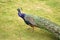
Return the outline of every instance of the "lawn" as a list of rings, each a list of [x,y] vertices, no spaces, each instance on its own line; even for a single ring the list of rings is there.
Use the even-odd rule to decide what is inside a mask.
[[[26,13],[24,14],[29,14],[38,16],[43,17],[50,20],[51,21],[55,22],[56,24],[60,25],[60,0],[0,0],[0,40],[57,40],[57,38],[55,38],[55,36],[49,32],[43,29],[37,28],[36,27],[34,32],[30,32],[32,31],[32,29],[31,27],[27,25],[26,25],[22,19],[17,15],[17,8],[22,8],[22,12]],[[31,29],[29,30],[26,29],[30,27]]]

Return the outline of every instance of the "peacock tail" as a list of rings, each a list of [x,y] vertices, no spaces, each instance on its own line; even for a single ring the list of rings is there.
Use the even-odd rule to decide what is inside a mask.
[[[58,25],[55,23],[50,21],[50,20],[37,16],[30,15],[26,14],[28,15],[25,15],[24,19],[25,17],[25,21],[26,20],[33,24],[34,25],[36,25],[36,27],[44,29],[55,34],[55,36],[59,38],[60,40],[60,25]]]
[[[55,23],[49,20],[42,17],[37,16],[33,15],[35,16],[29,14],[21,13],[20,9],[19,8],[17,9],[18,13],[19,17],[20,17],[24,20],[26,24],[32,26],[30,27],[35,26],[37,26],[35,27],[41,28],[53,33],[59,40],[60,38],[60,25],[58,25]]]

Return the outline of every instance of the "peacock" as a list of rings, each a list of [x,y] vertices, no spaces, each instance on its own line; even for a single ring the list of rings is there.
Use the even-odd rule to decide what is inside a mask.
[[[32,27],[34,31],[34,27],[36,27],[44,29],[52,33],[59,39],[60,39],[60,25],[58,25],[55,23],[45,18],[34,15],[33,15],[22,13],[20,9],[18,7],[17,12],[18,10],[18,16],[22,18],[26,24]]]

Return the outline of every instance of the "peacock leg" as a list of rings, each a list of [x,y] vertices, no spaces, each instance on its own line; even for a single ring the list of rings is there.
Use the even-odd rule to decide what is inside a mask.
[[[32,28],[32,32],[34,32],[34,25]]]
[[[27,28],[27,30],[30,30],[30,28]]]

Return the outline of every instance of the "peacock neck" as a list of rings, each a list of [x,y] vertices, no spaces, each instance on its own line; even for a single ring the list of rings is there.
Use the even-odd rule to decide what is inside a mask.
[[[20,18],[24,19],[25,15],[24,13],[18,13],[19,17],[22,17]]]

